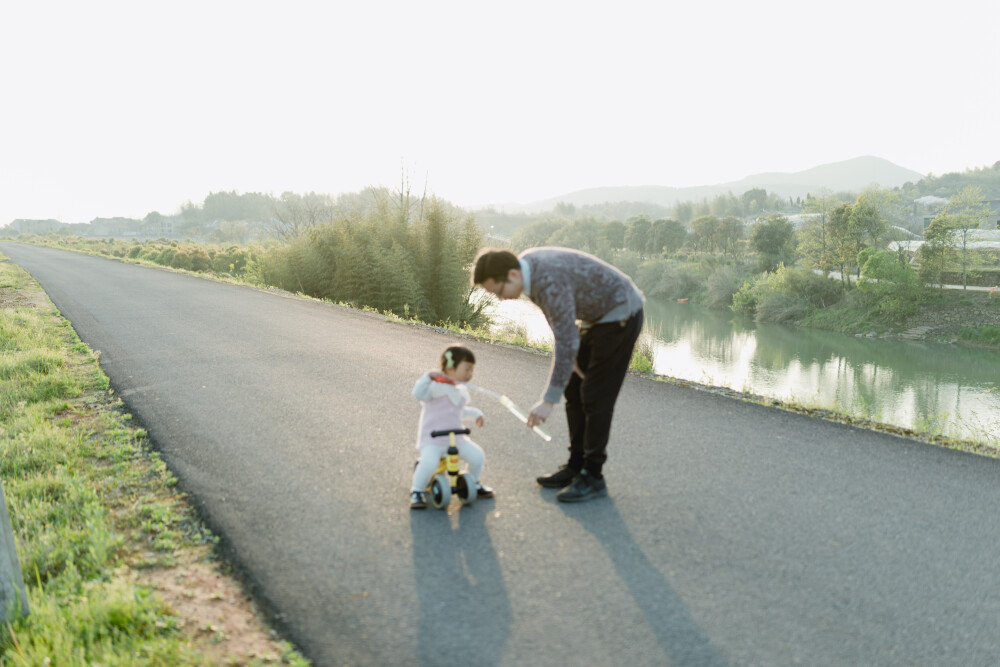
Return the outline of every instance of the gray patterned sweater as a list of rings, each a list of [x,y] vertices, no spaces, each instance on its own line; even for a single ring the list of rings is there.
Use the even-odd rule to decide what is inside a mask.
[[[544,400],[557,404],[569,381],[580,345],[577,320],[584,326],[627,319],[643,307],[644,297],[629,277],[615,267],[587,253],[565,248],[540,247],[526,250],[519,256],[524,284],[524,294],[541,309],[553,332],[555,343],[554,357],[550,372],[548,386],[543,396]]]

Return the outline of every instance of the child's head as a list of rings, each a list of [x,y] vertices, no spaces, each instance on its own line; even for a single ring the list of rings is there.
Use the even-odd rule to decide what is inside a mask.
[[[466,382],[471,379],[475,362],[475,357],[472,351],[463,346],[450,346],[442,353],[441,360],[441,368],[443,373],[453,380],[461,382]]]

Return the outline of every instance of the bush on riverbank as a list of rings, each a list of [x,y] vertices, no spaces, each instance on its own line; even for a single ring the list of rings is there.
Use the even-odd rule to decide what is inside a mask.
[[[860,276],[857,285],[858,303],[873,312],[876,318],[889,322],[898,322],[915,313],[925,298],[925,290],[921,284],[916,271],[908,264],[901,263],[893,252],[882,250],[867,249],[859,253],[858,263],[861,267]]]
[[[780,265],[776,271],[763,273],[746,281],[733,297],[732,310],[753,318],[757,321],[776,322],[787,322],[801,319],[813,311],[831,307],[843,298],[844,292],[840,282],[805,269]]]
[[[733,296],[754,271],[751,265],[709,254],[695,255],[679,259],[671,258],[661,258],[642,260],[635,253],[623,252],[614,256],[613,263],[632,278],[648,298],[672,300],[685,298],[717,309],[731,306]]]

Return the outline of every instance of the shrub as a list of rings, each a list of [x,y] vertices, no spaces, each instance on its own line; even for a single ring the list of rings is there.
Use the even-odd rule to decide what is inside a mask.
[[[732,310],[754,317],[758,321],[782,322],[801,318],[813,310],[826,308],[840,301],[843,296],[843,290],[838,281],[823,276],[806,269],[780,265],[776,271],[762,274],[755,279],[747,280],[733,296]]]
[[[680,264],[675,262],[660,260],[645,262],[639,266],[636,277],[636,283],[647,297],[672,299],[677,298],[687,298],[699,292],[704,283],[703,272],[698,264],[691,262]]]
[[[180,250],[173,254],[170,264],[171,267],[184,270],[192,270],[192,259],[190,254],[184,250]]]
[[[172,246],[169,246],[160,251],[154,260],[157,263],[166,266],[171,266],[174,257],[177,252],[176,248]]]
[[[916,312],[923,299],[924,291],[921,287],[917,273],[909,265],[899,262],[894,254],[888,251],[867,249],[860,253],[858,258],[861,276],[858,282],[858,291],[864,305],[880,318],[893,321],[899,321]]]
[[[191,270],[198,271],[209,271],[212,267],[212,263],[208,253],[205,249],[198,247],[192,249],[189,251]]]
[[[721,308],[732,304],[734,295],[740,290],[744,280],[743,272],[733,266],[720,266],[709,275],[706,285],[707,305],[714,308]]]

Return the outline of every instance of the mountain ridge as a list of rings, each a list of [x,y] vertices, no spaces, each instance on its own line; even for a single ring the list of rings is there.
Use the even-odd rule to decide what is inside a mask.
[[[797,198],[826,189],[833,191],[860,191],[874,183],[882,187],[892,188],[924,178],[924,174],[899,166],[885,159],[874,156],[861,156],[855,158],[821,165],[797,172],[768,172],[751,175],[739,180],[711,185],[680,187],[651,185],[637,186],[607,186],[583,189],[558,196],[525,204],[512,204],[501,207],[507,213],[529,213],[550,210],[560,202],[580,206],[622,201],[645,202],[671,207],[682,201],[697,201],[731,192],[738,196],[751,189],[760,188],[783,197]]]

